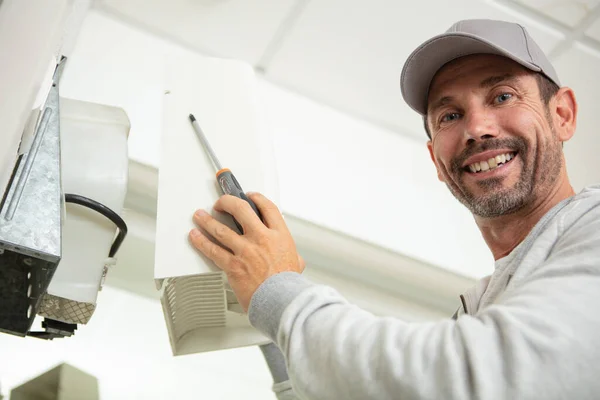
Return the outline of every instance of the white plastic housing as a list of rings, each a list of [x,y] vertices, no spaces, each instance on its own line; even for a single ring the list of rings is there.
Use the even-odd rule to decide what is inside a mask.
[[[64,193],[76,194],[87,197],[103,204],[118,214],[122,213],[127,188],[128,174],[128,160],[127,141],[130,125],[127,114],[120,108],[62,98],[60,102],[61,124],[61,173]],[[117,230],[115,224],[101,214],[77,204],[65,203],[66,213],[62,234],[62,258],[48,289],[49,300],[47,295],[39,315],[72,323],[87,323],[95,307],[105,264]]]
[[[238,61],[208,58],[192,63],[172,57],[168,60],[165,94],[165,103],[159,174],[156,232],[155,277],[161,293],[161,300],[174,356],[178,355],[266,343],[266,338],[251,326],[232,293],[226,289],[227,283],[223,273],[209,260],[194,249],[188,239],[188,233],[194,226],[192,216],[195,210],[202,208],[235,229],[230,216],[213,212],[212,207],[221,194],[216,182],[215,169],[197,137],[188,118],[189,113],[194,114],[223,167],[230,168],[244,190],[261,192],[278,204],[279,194],[273,149],[269,133],[261,122],[254,71],[249,65]]]

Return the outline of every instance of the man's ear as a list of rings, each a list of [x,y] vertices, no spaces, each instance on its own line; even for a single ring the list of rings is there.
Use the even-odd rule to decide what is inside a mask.
[[[559,136],[559,140],[562,142],[568,141],[575,133],[576,127],[578,107],[574,92],[571,88],[563,87],[556,93],[551,103],[554,107],[552,108],[555,128]]]
[[[433,152],[433,144],[431,140],[430,139],[427,143],[427,146],[431,159],[435,165],[438,177],[438,178],[441,182],[445,182],[445,181],[441,173],[434,155]]]

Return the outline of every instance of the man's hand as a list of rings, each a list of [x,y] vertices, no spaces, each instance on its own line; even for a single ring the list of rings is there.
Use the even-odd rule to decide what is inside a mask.
[[[224,271],[241,306],[247,312],[252,296],[260,285],[271,276],[281,272],[289,271],[302,273],[305,263],[298,254],[293,239],[277,206],[261,194],[254,193],[248,195],[258,208],[264,221],[264,225],[247,202],[231,195],[224,195],[214,204],[214,210],[231,214],[243,228],[244,234],[239,234],[215,219],[203,210],[198,210],[194,215],[194,221],[222,246],[217,245],[210,240],[198,229],[193,229],[189,234],[192,244]]]

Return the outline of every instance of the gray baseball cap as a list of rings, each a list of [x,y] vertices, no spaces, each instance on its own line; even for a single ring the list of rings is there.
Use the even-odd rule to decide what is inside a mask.
[[[503,21],[484,19],[473,19],[460,21],[454,24],[444,33],[427,40],[411,53],[404,65],[401,75],[400,83],[402,95],[407,104],[421,115],[425,116],[427,109],[427,97],[432,80],[439,69],[449,62],[460,57],[475,54],[495,54],[509,58],[529,69],[543,74],[559,86],[560,82],[554,68],[544,53],[528,33],[524,27],[518,24]]]

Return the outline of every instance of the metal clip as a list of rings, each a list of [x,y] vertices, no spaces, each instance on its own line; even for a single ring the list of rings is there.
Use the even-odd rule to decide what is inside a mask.
[[[116,266],[117,260],[115,257],[109,257],[105,259],[101,281],[99,287],[99,291],[102,291],[103,287],[105,283],[106,277],[110,267]]]

